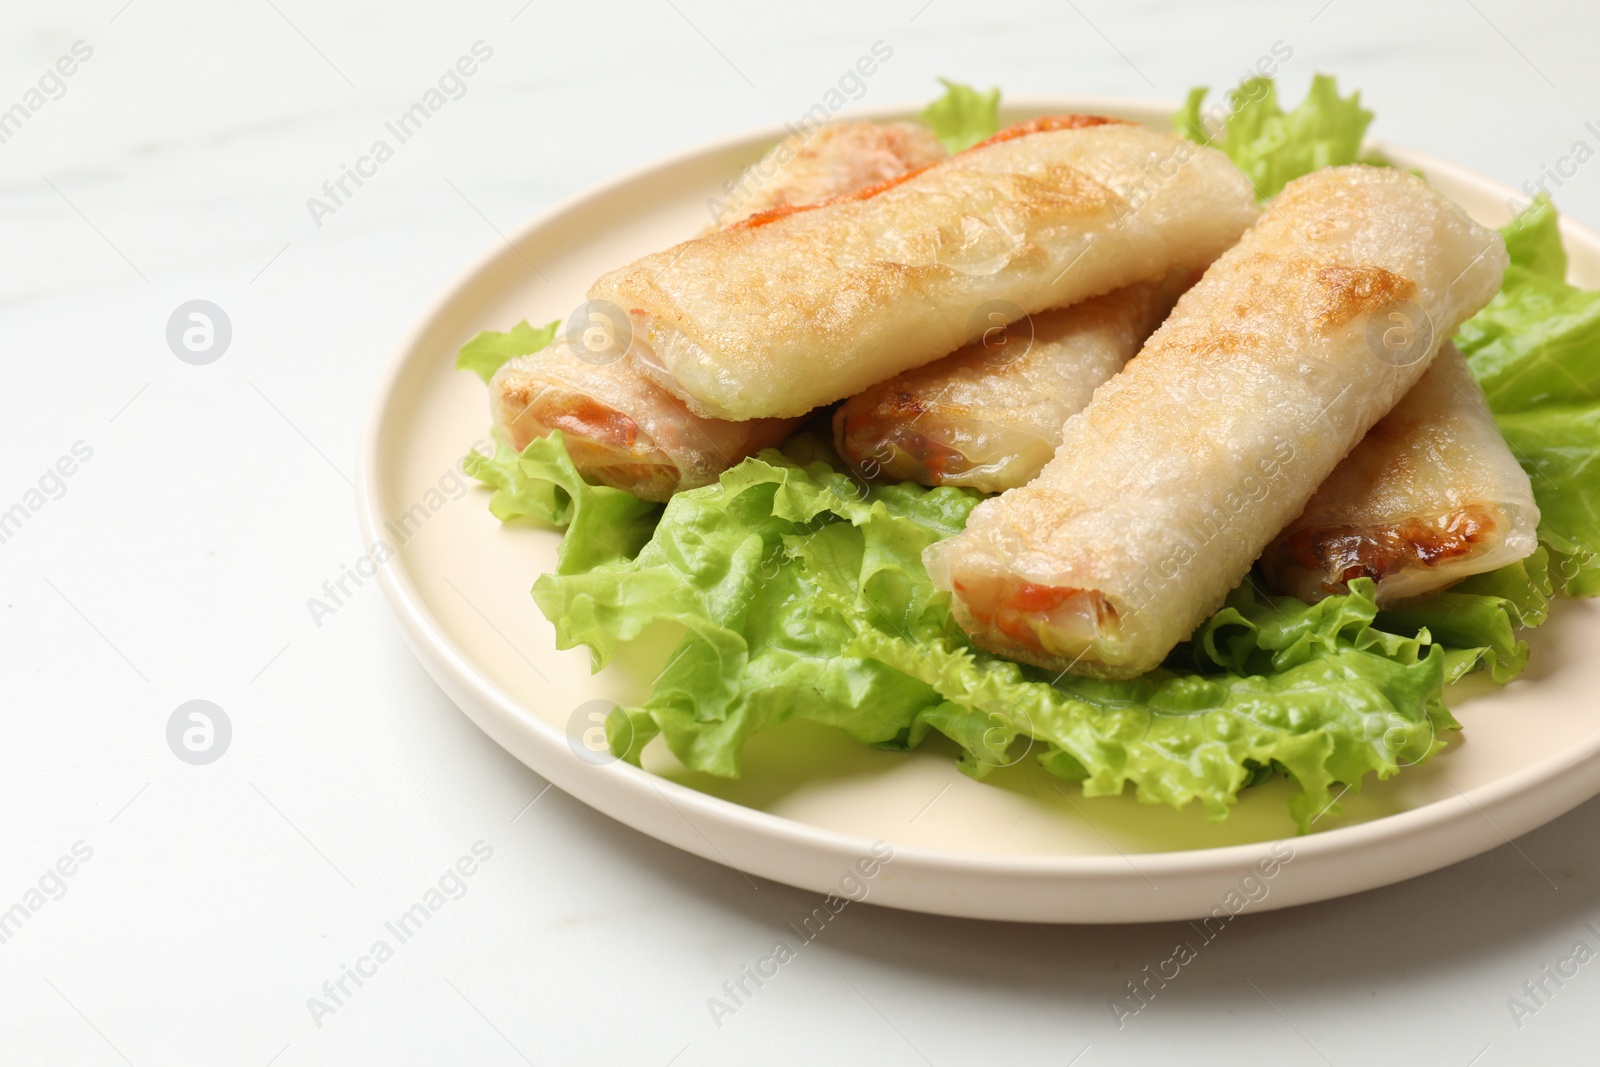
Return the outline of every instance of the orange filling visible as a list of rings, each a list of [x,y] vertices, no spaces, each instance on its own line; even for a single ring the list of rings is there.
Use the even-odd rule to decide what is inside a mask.
[[[967,455],[955,449],[934,441],[922,435],[915,435],[916,456],[932,478],[942,483],[971,471],[973,464]]]
[[[856,191],[809,204],[784,204],[752,215],[731,226],[728,230],[753,229],[795,214],[845,202],[867,200],[899,185],[929,170],[931,166],[916,169],[896,177],[866,186]],[[1030,134],[1082,128],[1108,124],[1126,124],[1125,120],[1089,115],[1066,115],[1043,116],[1008,127],[957,155],[981,149]]]
[[[631,451],[640,436],[639,424],[622,412],[585,396],[573,396],[562,409],[540,413],[542,422],[550,429],[560,429],[567,434],[584,438],[598,444]]]
[[[974,582],[952,581],[953,590],[976,622],[999,632],[1016,644],[1052,655],[1060,655],[1064,648],[1085,643],[1118,621],[1117,610],[1100,591],[1022,582],[1018,583],[1002,578],[985,578]],[[1051,634],[1061,639],[1046,641]]]
[[[1062,115],[1043,116],[1008,127],[966,150],[972,151],[1035,133],[1084,128],[1109,124],[1129,124],[1124,120],[1092,115],[1070,114]]]
[[[893,477],[906,478],[924,483],[945,484],[947,479],[967,473],[973,465],[969,457],[960,451],[910,428],[928,409],[921,399],[908,392],[894,390],[869,411],[846,418],[842,443],[848,459],[856,466],[872,472],[873,461],[880,461],[881,470]]]
[[[1081,590],[1049,586],[1033,583],[1023,583],[1016,587],[1008,606],[1017,612],[1047,614],[1059,607],[1069,598],[1081,594]]]
[[[1342,584],[1363,576],[1377,581],[1410,568],[1432,566],[1471,555],[1495,531],[1495,519],[1481,507],[1467,507],[1433,520],[1413,518],[1391,526],[1346,526],[1311,528],[1292,534],[1283,550],[1299,567],[1329,576],[1330,583]]]
[[[866,200],[890,189],[926,171],[930,167],[921,167],[848,193],[811,203],[799,204],[783,204],[754,214],[727,228],[732,230],[757,228],[791,215],[845,202]]]
[[[540,412],[547,431],[559,429],[564,433],[571,458],[589,480],[625,490],[648,499],[663,499],[677,489],[681,475],[676,465],[657,449],[632,418],[589,397],[573,396],[560,408]]]

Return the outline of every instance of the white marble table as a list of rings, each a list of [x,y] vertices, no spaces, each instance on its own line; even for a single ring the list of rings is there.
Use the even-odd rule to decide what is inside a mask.
[[[351,483],[356,443],[376,375],[427,301],[504,230],[590,183],[685,146],[803,112],[875,40],[894,52],[866,87],[864,105],[925,100],[940,73],[1021,94],[1088,93],[1176,100],[1192,83],[1227,84],[1278,41],[1293,49],[1282,79],[1294,99],[1315,70],[1335,72],[1379,113],[1375,132],[1521,185],[1584,140],[1600,147],[1595,5],[1468,2],[1135,3],[924,0],[769,8],[723,0],[311,4],[306,0],[16,0],[0,12],[0,111],[21,102],[0,146],[1,509],[25,508],[1,545],[0,910],[19,904],[0,946],[0,1061],[67,1064],[804,1063],[1521,1063],[1587,1061],[1600,968],[1585,966],[1519,1020],[1506,1003],[1581,940],[1600,948],[1600,804],[1592,803],[1507,847],[1432,876],[1336,903],[1243,917],[1120,1030],[1107,1004],[1130,978],[1167,957],[1186,927],[1046,928],[963,922],[854,907],[733,1015],[714,1022],[706,1002],[815,904],[810,896],[677,853],[575,804],[501,752],[452,707],[414,662],[371,584],[317,626],[305,603],[359,554]],[[326,212],[306,207],[478,41],[490,54],[423,128]],[[233,737],[217,762],[193,767],[174,757],[165,732],[174,708],[195,698],[224,708]],[[208,366],[179,361],[165,339],[172,311],[194,298],[215,302],[231,321],[231,344]],[[382,962],[360,962],[393,921],[476,847],[461,892]],[[1600,224],[1600,163],[1563,178],[1558,204]]]

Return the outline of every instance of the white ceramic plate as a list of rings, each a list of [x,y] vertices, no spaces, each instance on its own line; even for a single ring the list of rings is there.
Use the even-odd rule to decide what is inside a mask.
[[[892,844],[894,856],[868,883],[869,900],[890,906],[968,917],[1063,922],[1153,921],[1292,905],[1372,888],[1427,872],[1502,844],[1600,792],[1600,659],[1583,652],[1600,645],[1600,606],[1562,602],[1550,623],[1534,633],[1529,672],[1503,690],[1472,680],[1449,695],[1465,728],[1435,760],[1343,798],[1343,811],[1320,820],[1315,834],[1295,838],[1282,780],[1248,790],[1226,822],[1208,825],[1195,806],[1181,812],[1138,804],[1130,796],[1087,800],[1026,760],[978,784],[955,770],[952,750],[932,743],[912,755],[869,750],[828,729],[796,722],[752,741],[741,781],[724,781],[684,771],[657,740],[647,752],[646,769],[582,759],[583,705],[595,700],[638,702],[674,644],[672,634],[651,635],[607,670],[592,676],[585,650],[555,651],[553,629],[527,595],[535,577],[552,566],[558,533],[502,526],[485,510],[486,490],[461,491],[453,473],[462,454],[488,437],[488,403],[480,381],[451,367],[457,347],[477,331],[566,317],[601,272],[692,235],[709,222],[707,199],[784,134],[777,127],[695,151],[634,173],[569,202],[527,226],[454,285],[409,338],[380,390],[365,444],[359,515],[368,545],[382,539],[399,553],[379,574],[407,639],[437,683],[483,730],[524,763],[583,802],[653,837],[743,871],[818,891],[840,891],[841,881],[878,839]],[[1391,146],[1380,146],[1396,163],[1417,169],[1486,225],[1505,224],[1513,191],[1457,167]],[[1037,99],[1011,102],[1003,120],[1074,111],[1115,115],[1166,128],[1171,107],[1102,99]],[[1600,236],[1567,220],[1563,225],[1575,283],[1600,286]],[[859,116],[902,120],[909,111]]]

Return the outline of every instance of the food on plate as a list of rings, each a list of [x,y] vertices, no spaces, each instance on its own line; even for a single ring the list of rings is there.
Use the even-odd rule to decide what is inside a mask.
[[[953,617],[983,647],[1021,661],[1096,677],[1129,678],[1150,670],[1222,604],[1269,542],[1297,515],[1334,467],[1421,376],[1441,342],[1496,292],[1507,259],[1502,240],[1414,176],[1394,169],[1355,165],[1318,170],[1289,184],[1250,231],[1191,288],[1133,361],[1064,426],[1060,449],[1035,481],[979,505],[962,533],[929,549],[927,564],[936,586],[951,591]],[[1391,314],[1412,326],[1405,348],[1385,348]]]
[[[780,444],[797,426],[797,419],[755,419],[737,423],[699,417],[686,410],[683,403],[641,376],[626,359],[594,364],[582,359],[564,338],[544,350],[510,359],[497,370],[490,382],[495,425],[518,452],[534,439],[561,430],[573,463],[590,481],[623,489],[646,501],[665,501],[675,492],[711,484],[727,468],[764,448]]]
[[[755,419],[737,423],[692,414],[683,402],[642,376],[633,362],[623,358],[613,335],[587,347],[555,336],[555,325],[544,330],[481,335],[468,349],[480,355],[474,369],[488,372],[494,425],[518,452],[534,439],[561,430],[573,465],[590,481],[619,488],[646,500],[662,502],[676,492],[709,484],[723,471],[760,449],[778,444],[794,430],[798,419]],[[920,124],[837,123],[789,137],[729,187],[738,208],[724,204],[718,225],[731,225],[757,212],[817,202],[926,167],[947,154],[932,130]],[[616,327],[601,314],[590,326],[608,332]]]
[[[833,418],[834,442],[842,458],[871,476],[910,480],[926,486],[959,485],[994,493],[1030,482],[1055,453],[1065,420],[1087,405],[1096,388],[1122,368],[1166,316],[1179,295],[1199,274],[1184,270],[1157,282],[1139,283],[1068,307],[1034,314],[1012,324],[994,324],[982,337],[947,357],[879,383],[841,404]]]
[[[1302,513],[1282,531],[1261,556],[1262,569],[1273,589],[1309,601],[1348,591],[1348,581],[1361,576],[1374,580],[1379,605],[1401,602],[1443,589],[1467,576],[1493,570],[1527,557],[1535,550],[1539,511],[1529,478],[1510,451],[1467,364],[1454,345],[1446,342],[1421,380],[1373,428],[1318,489]]]
[[[1220,152],[1132,124],[1088,116],[1054,116],[1017,126],[902,181],[810,208],[755,216],[738,225],[647,256],[598,279],[588,295],[630,313],[632,340],[629,355],[649,377],[703,416],[737,420],[800,415],[952,352],[989,329],[988,310],[999,306],[1010,320],[1208,263],[1235,240],[1256,215],[1250,186]]]
[[[1276,195],[1290,180],[1323,167],[1361,161],[1362,141],[1374,115],[1361,106],[1359,91],[1340,98],[1334,77],[1318,74],[1313,77],[1306,98],[1292,111],[1284,112],[1278,102],[1275,82],[1271,78],[1249,77],[1230,92],[1227,107],[1209,115],[1202,106],[1208,91],[1205,87],[1192,90],[1174,118],[1174,126],[1192,141],[1221,149],[1248,178],[1262,200]]]
[[[1493,291],[1501,245],[1491,237],[1469,257],[1467,236],[1489,237],[1401,172],[1320,170],[1357,161],[1370,114],[1319,76],[1307,101],[1285,113],[1266,79],[1241,82],[1220,121],[1200,115],[1198,92],[1173,121],[1192,140],[1219,146],[1267,198],[1293,179],[1317,171],[1268,208],[1268,219],[1210,272],[1136,358],[1066,427],[1067,444],[1034,484],[1002,494],[865,477],[835,452],[823,412],[777,447],[743,459],[709,483],[653,504],[574,464],[583,425],[522,441],[500,430],[494,455],[470,454],[466,469],[492,488],[491,513],[568,529],[532,594],[563,648],[587,646],[599,670],[645,633],[683,635],[651,682],[606,722],[612,753],[636,762],[665,750],[690,772],[736,777],[747,740],[793,719],[811,720],[883,749],[912,750],[937,733],[955,745],[970,776],[1014,775],[1023,759],[1094,797],[1121,793],[1220,819],[1255,782],[1281,775],[1298,789],[1288,807],[1301,833],[1336,824],[1340,795],[1433,756],[1458,726],[1444,702],[1448,684],[1478,670],[1503,683],[1523,671],[1531,651],[1521,635],[1547,618],[1553,597],[1600,594],[1600,296],[1569,285],[1555,208],[1542,197],[1502,231],[1510,262],[1494,297],[1454,334],[1493,416],[1488,422],[1447,341],[1457,321]],[[1156,635],[1138,632],[1149,671],[1121,679],[1083,677],[987,650],[955,622],[951,597],[933,578],[978,562],[1010,511],[1036,488],[1105,513],[1107,568],[1125,582],[1135,531],[1184,540],[1196,558],[1177,571],[1169,630],[1193,631],[1162,656]],[[1506,522],[1469,554],[1423,562],[1420,543],[1404,543],[1405,566],[1299,572],[1272,559],[1301,523],[1383,527],[1389,496],[1421,516],[1478,506]],[[996,97],[955,87],[922,117],[947,151],[959,152],[996,134]],[[522,325],[469,343],[460,362],[488,378],[509,358],[539,350],[556,332]],[[1146,454],[1121,456],[1083,436],[1101,422]],[[1006,544],[986,557],[1004,581],[1032,564]],[[1011,609],[1043,607],[1055,594],[1017,587]],[[877,360],[867,394],[908,369]],[[893,325],[923,306],[896,298],[882,315]],[[1531,476],[1534,516],[1505,451]],[[994,272],[1030,274],[1029,260],[994,259]],[[1537,549],[1511,561],[1537,521]],[[1009,384],[990,407],[1018,407]],[[1270,594],[1269,577],[1307,598]],[[1397,436],[1408,410],[1429,416]],[[975,374],[958,380],[961,389],[989,387]],[[930,419],[947,417],[924,388]],[[1162,364],[1193,371],[1168,382]],[[838,299],[884,295],[841,288]],[[1348,493],[1343,520],[1330,503]],[[1041,535],[1037,555],[1060,549]]]
[[[1600,466],[1594,462],[1600,443],[1600,292],[1577,288],[1566,281],[1568,263],[1555,206],[1542,194],[1503,231],[1512,260],[1500,292],[1487,308],[1464,324],[1456,339],[1483,391],[1512,452],[1531,476],[1540,513],[1538,537],[1552,556],[1552,575],[1565,595],[1584,598],[1600,592]]]

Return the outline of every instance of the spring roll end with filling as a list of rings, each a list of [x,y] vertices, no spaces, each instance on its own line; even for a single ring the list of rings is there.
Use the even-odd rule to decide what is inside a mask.
[[[798,424],[798,419],[765,419],[734,423],[702,419],[687,411],[679,400],[638,376],[623,359],[603,364],[584,362],[563,338],[545,350],[510,360],[497,371],[490,383],[491,410],[494,424],[518,452],[534,439],[560,429],[573,464],[588,481],[621,489],[648,501],[665,501],[675,492],[711,484],[723,470],[763,448],[780,444]]]
[[[935,584],[954,593],[956,617],[978,643],[1019,659],[1090,676],[1127,677],[1149,671],[1221,604],[1271,539],[1301,512],[1317,487],[1369,429],[1420,378],[1441,341],[1496,292],[1506,259],[1503,241],[1411,174],[1360,165],[1319,171],[1291,183],[1244,238],[1216,262],[1124,371],[1101,387],[1087,408],[1067,422],[1058,454],[1033,482],[978,505],[963,533],[934,545],[924,555]],[[1391,351],[1385,330],[1395,315],[1417,324],[1410,349]]]
[[[1536,548],[1539,513],[1529,478],[1510,451],[1463,356],[1447,341],[1422,379],[1370,432],[1319,488],[1302,513],[1268,546],[1260,561],[1272,589],[1310,602],[1347,591],[1347,583],[1358,576],[1374,579],[1378,604],[1387,606],[1434,593],[1470,575],[1487,572],[1528,557]]]

